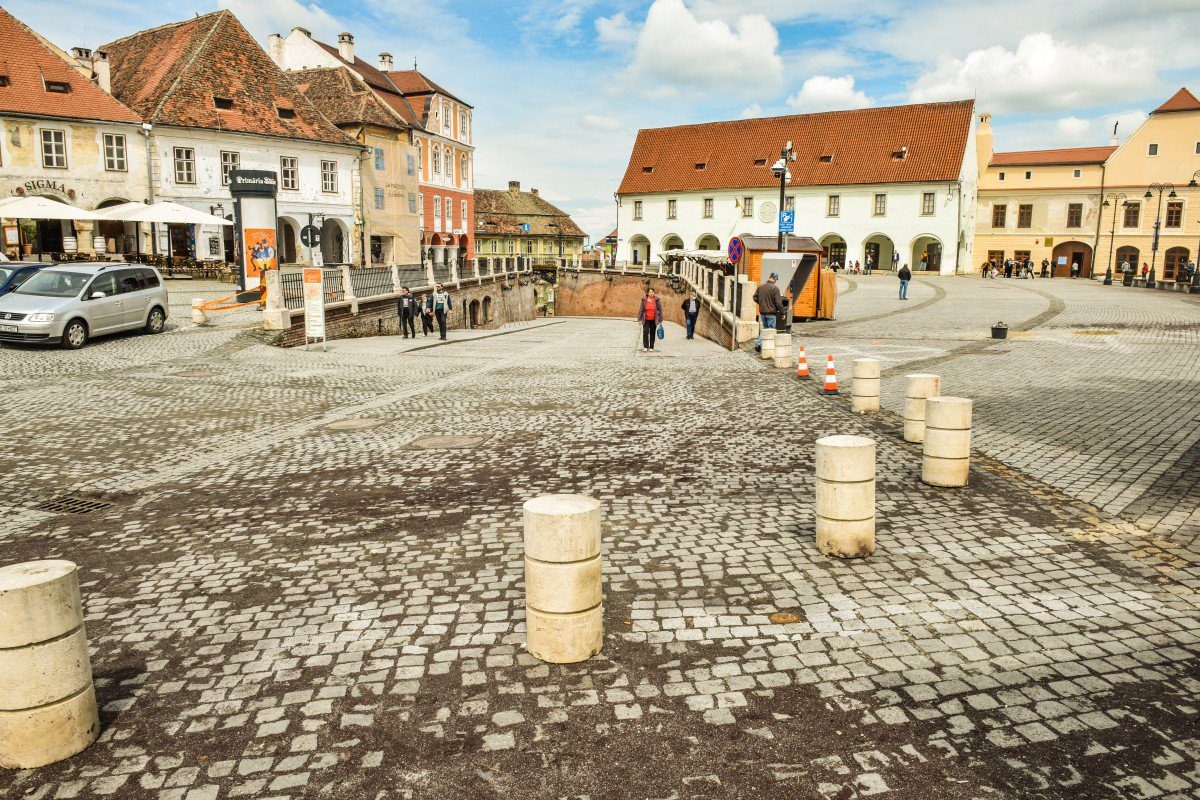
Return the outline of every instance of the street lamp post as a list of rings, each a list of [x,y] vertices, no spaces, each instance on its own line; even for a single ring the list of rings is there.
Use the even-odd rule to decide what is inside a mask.
[[[779,220],[782,221],[782,215],[785,209],[786,193],[786,186],[791,177],[790,172],[787,167],[788,163],[796,161],[793,149],[790,139],[781,150],[780,158],[772,167],[772,173],[780,180],[779,209]],[[780,223],[777,240],[777,252],[786,252],[784,248],[784,239],[785,235]]]
[[[1143,197],[1148,200],[1153,198],[1156,191],[1158,199],[1152,244],[1152,259],[1151,268],[1145,288],[1155,288],[1156,284],[1155,276],[1156,264],[1156,257],[1159,246],[1159,241],[1161,222],[1161,210],[1163,191],[1169,191],[1168,198],[1174,200],[1177,196],[1174,185],[1170,183],[1152,183]]]
[[[1200,239],[1198,239],[1197,249],[1191,262],[1195,265],[1192,277],[1189,293],[1194,294],[1200,294]],[[1194,172],[1192,177],[1188,184],[1188,188],[1197,189],[1200,185],[1197,180],[1200,176],[1200,169]],[[1200,226],[1200,220],[1196,221]]]
[[[1110,234],[1110,253],[1109,264],[1106,270],[1104,285],[1112,285],[1113,281],[1113,272],[1115,264],[1114,247],[1116,218],[1117,214],[1116,202],[1120,202],[1121,207],[1127,206],[1127,196],[1123,193],[1111,193],[1107,195],[1102,204],[1103,207],[1113,206],[1113,211],[1112,224]]]

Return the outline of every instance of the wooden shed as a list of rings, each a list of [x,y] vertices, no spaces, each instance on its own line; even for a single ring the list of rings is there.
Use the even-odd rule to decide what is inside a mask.
[[[786,252],[810,255],[816,259],[816,265],[802,287],[780,287],[782,293],[793,296],[793,321],[820,319],[832,319],[836,295],[836,287],[833,273],[825,268],[823,262],[823,249],[817,241],[810,237],[795,236],[788,234],[786,244]],[[762,274],[762,257],[764,253],[778,253],[776,236],[742,235],[743,254],[739,270],[757,285],[768,277]]]

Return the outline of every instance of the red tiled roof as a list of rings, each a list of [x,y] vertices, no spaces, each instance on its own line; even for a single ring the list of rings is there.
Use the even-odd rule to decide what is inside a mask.
[[[368,124],[396,129],[407,130],[410,124],[389,105],[361,78],[345,66],[316,68],[296,71],[290,74],[298,87],[323,115],[336,125],[351,125]]]
[[[339,49],[335,46],[313,39],[313,41],[330,54],[344,64],[351,67],[362,76],[365,81],[372,87],[389,91],[396,91],[396,88],[386,74],[355,55],[353,63],[347,61],[341,57]]]
[[[326,119],[285,74],[276,66],[230,11],[222,10],[182,22],[174,23],[133,34],[103,47],[111,56],[113,94],[153,123],[230,131],[349,145],[358,144]],[[232,99],[232,109],[222,110],[216,108],[213,95]],[[278,107],[294,109],[294,118],[284,119],[277,114]]]
[[[1085,164],[1102,164],[1118,148],[1114,146],[1101,146],[1097,147],[1088,147],[1002,152],[993,153],[990,166],[1058,165]]]
[[[0,88],[0,112],[38,116],[133,123],[142,121],[137,114],[91,82],[58,51],[4,9],[0,7],[0,74],[8,77],[7,85]],[[47,92],[46,81],[68,83],[71,90],[67,93]]]
[[[474,192],[476,235],[557,236],[560,232],[565,237],[582,237],[586,235],[566,213],[534,193],[509,190],[493,190],[476,188]],[[530,230],[527,234],[519,227],[524,223],[530,224]]]
[[[396,94],[392,92],[385,92],[379,91],[378,96],[407,122],[411,127],[423,129],[422,121],[407,99],[402,95]]]
[[[1181,87],[1175,94],[1151,113],[1158,113],[1182,111],[1193,111],[1200,110],[1200,100],[1185,87]]]
[[[639,131],[625,175],[617,192],[621,194],[770,186],[778,185],[770,170],[785,142],[792,140],[797,160],[789,166],[794,186],[953,181],[959,178],[971,128],[974,101],[955,101],[698,124]],[[894,155],[906,146],[904,158]]]
[[[472,106],[449,92],[439,85],[435,83],[417,69],[412,70],[392,71],[387,74],[404,95],[440,94],[466,106],[471,108]]]

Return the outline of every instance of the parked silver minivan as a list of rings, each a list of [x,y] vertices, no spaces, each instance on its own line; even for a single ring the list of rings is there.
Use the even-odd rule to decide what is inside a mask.
[[[124,264],[100,264],[74,263],[54,265],[41,270],[14,291],[0,298],[0,342],[41,343],[60,343],[69,350],[81,348],[93,337],[127,330],[142,329],[151,334],[163,331],[169,312],[168,295],[160,273],[152,267]]]

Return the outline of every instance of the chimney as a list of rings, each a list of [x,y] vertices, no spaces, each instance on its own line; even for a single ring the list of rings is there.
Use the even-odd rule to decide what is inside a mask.
[[[535,197],[539,197],[539,190],[536,188],[531,188],[530,193]]]
[[[508,181],[508,187],[509,191],[515,193],[520,193],[520,185],[519,181]]]
[[[93,55],[92,67],[96,84],[105,92],[111,94],[112,90],[111,83],[111,68],[108,53],[102,50],[96,50]]]
[[[990,163],[994,152],[994,134],[991,127],[991,113],[984,113],[979,115],[976,137],[976,150],[978,169],[981,176]]]
[[[284,48],[284,41],[281,35],[273,33],[267,37],[267,51],[269,56],[276,65],[281,69],[285,69]]]
[[[354,37],[348,32],[341,32],[338,37],[338,48],[339,56],[345,61],[352,64],[354,63],[354,45],[353,47]]]
[[[292,32],[298,32],[308,38],[311,38],[311,31],[308,29],[301,26],[295,26],[292,28]]]
[[[393,70],[393,58],[391,54],[386,52],[379,53],[378,61],[379,69],[384,72],[389,72]]]
[[[80,67],[89,73],[92,71],[92,52],[89,48],[83,47],[75,47],[71,49],[71,53],[78,65]]]

